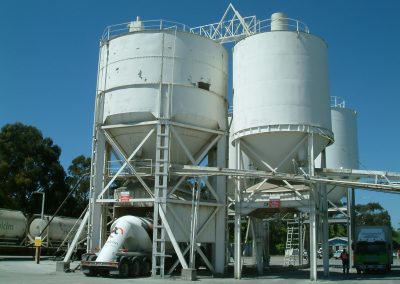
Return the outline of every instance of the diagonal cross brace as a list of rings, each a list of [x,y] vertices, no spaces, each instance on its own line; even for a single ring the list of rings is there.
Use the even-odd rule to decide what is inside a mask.
[[[126,165],[130,168],[132,172],[142,185],[149,195],[153,198],[154,196],[150,189],[140,176],[137,173],[130,161],[133,157],[128,161],[128,160],[125,155],[121,148],[116,141],[113,140],[106,130],[104,133],[107,139],[112,146],[114,150],[116,150],[123,160],[127,163]],[[138,145],[138,147],[133,151],[137,153],[147,140],[146,138],[146,141],[142,141],[143,143]],[[150,134],[149,138],[152,135]]]
[[[130,161],[136,154],[144,144],[154,132],[155,130],[155,128],[149,131],[149,132],[141,142],[138,146],[126,160],[125,156],[117,146],[115,149],[116,150],[121,153],[122,156],[125,160],[124,164],[121,167],[108,183],[98,196],[97,199],[101,199],[106,191],[108,190],[111,185],[124,169],[127,165],[130,165]],[[104,131],[105,137],[108,135],[106,131]]]
[[[174,128],[175,127],[171,126],[171,130],[173,134],[189,159],[192,163],[193,165],[197,165],[198,161],[199,163],[207,153],[219,140],[223,136],[217,136],[200,155],[198,159],[196,161],[184,143],[179,134]],[[220,200],[219,196],[216,193],[214,189],[211,185],[207,179],[201,178],[203,180],[207,187],[213,195],[215,199],[216,199],[218,203]],[[174,190],[176,190],[178,186],[175,186]],[[174,193],[172,192],[172,190],[170,194]]]

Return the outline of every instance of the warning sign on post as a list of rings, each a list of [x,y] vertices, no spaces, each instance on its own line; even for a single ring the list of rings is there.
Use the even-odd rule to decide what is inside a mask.
[[[271,208],[280,208],[280,201],[281,203],[280,199],[270,199],[268,203],[268,207]]]
[[[41,237],[35,237],[34,243],[35,247],[40,247],[42,245],[42,241]]]

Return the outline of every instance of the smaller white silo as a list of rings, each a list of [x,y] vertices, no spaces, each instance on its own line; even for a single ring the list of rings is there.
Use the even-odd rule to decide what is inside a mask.
[[[332,124],[332,128],[335,138],[335,143],[326,148],[326,167],[332,169],[359,169],[358,152],[357,120],[357,112],[351,109],[345,107],[345,103],[344,100],[338,97],[332,97],[331,110]],[[343,187],[328,187],[328,199],[337,204],[347,193],[347,188]],[[320,157],[318,157],[316,161],[316,167],[320,167]]]

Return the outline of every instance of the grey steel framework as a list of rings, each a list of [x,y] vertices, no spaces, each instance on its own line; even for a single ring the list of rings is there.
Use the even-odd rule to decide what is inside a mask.
[[[310,233],[310,280],[317,280],[316,252],[318,223],[323,223],[323,243],[327,245],[328,203],[326,185],[337,185],[352,188],[362,188],[400,194],[400,173],[346,169],[315,169],[313,151],[313,133],[308,134],[302,142],[308,144],[308,164],[300,175],[281,173],[271,167],[264,161],[269,171],[244,170],[241,163],[242,147],[246,147],[245,143],[239,139],[235,140],[236,148],[236,169],[225,168],[225,151],[227,135],[226,130],[204,129],[170,121],[169,117],[161,117],[154,121],[136,124],[102,125],[103,114],[100,107],[104,104],[104,94],[98,86],[93,134],[92,161],[89,210],[85,215],[73,243],[78,240],[86,221],[88,221],[88,251],[100,246],[105,240],[108,206],[117,203],[116,199],[105,197],[112,183],[118,178],[129,176],[134,177],[140,182],[147,193],[149,198],[133,199],[131,203],[152,202],[154,206],[153,264],[152,270],[153,276],[165,276],[165,242],[168,236],[183,268],[194,267],[194,250],[198,252],[210,270],[214,272],[223,272],[224,268],[221,264],[221,259],[213,261],[219,267],[215,267],[199,248],[196,242],[196,236],[202,232],[209,221],[217,215],[219,224],[224,227],[224,219],[226,215],[226,195],[224,190],[215,190],[215,188],[225,188],[225,178],[233,178],[236,183],[234,198],[229,201],[235,207],[235,249],[234,253],[235,265],[235,278],[241,279],[242,264],[241,233],[240,228],[243,204],[249,201],[244,201],[242,196],[246,191],[244,184],[245,179],[254,177],[272,181],[276,180],[283,181],[293,193],[296,202],[308,206]],[[253,34],[266,30],[271,24],[269,20],[257,20],[255,16],[243,17],[230,3],[220,22],[213,24],[192,28],[178,23],[162,21],[143,22],[146,29],[177,29],[207,37],[219,43],[234,42]],[[167,204],[180,204],[182,203],[192,205],[191,231],[187,233],[190,244],[182,250],[174,238],[174,233],[166,217]],[[153,127],[133,152],[127,157],[109,133],[109,129],[152,125]],[[150,173],[155,179],[154,189],[141,177],[132,160],[151,135],[156,135],[156,159],[150,168],[155,170]],[[215,137],[198,157],[193,157],[174,127],[194,128],[197,130],[212,133]],[[202,178],[215,202],[199,201],[198,190],[194,185],[192,201],[174,198],[173,194],[187,177]],[[172,135],[176,140],[193,165],[174,165],[169,162],[169,146]],[[125,24],[107,27],[102,39],[103,44],[114,37],[129,32]],[[198,223],[198,208],[203,205],[215,207],[214,211],[202,225]],[[121,158],[121,165],[114,175],[110,175],[106,168],[112,153]],[[215,145],[217,150],[214,160],[215,167],[204,167],[199,164]],[[299,32],[309,33],[308,26],[296,20],[288,19],[290,29]],[[216,255],[225,259],[224,236],[216,241]],[[329,274],[328,259],[328,248],[324,246],[324,275]],[[168,176],[181,177],[171,190],[168,186]],[[301,191],[292,186],[293,182],[297,184],[303,184],[308,187],[308,191]],[[219,177],[212,186],[205,177]],[[260,255],[257,255],[258,269],[262,271]],[[190,251],[190,264],[186,262],[185,255]],[[168,214],[177,215],[170,206]],[[354,218],[353,214],[347,214],[346,219]],[[349,195],[349,201],[354,199],[354,193]],[[65,262],[69,260],[71,252],[68,252]],[[179,264],[176,262],[171,269],[171,271]],[[322,222],[317,221],[322,215]]]

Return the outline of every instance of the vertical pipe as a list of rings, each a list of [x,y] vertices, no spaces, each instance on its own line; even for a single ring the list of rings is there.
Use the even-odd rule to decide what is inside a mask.
[[[352,209],[352,191],[349,187],[347,193],[347,234],[348,246],[347,250],[349,254],[349,267],[352,267],[353,265],[353,255],[354,253],[352,249],[351,250],[352,236],[352,218],[353,214]]]
[[[328,276],[329,274],[329,245],[328,241],[329,237],[329,233],[328,212],[328,208],[327,189],[327,185],[325,184],[321,184],[322,202],[321,204],[323,224],[322,225],[322,242],[323,258],[324,276]],[[321,154],[321,168],[326,168],[326,153],[325,149],[324,149]]]
[[[355,232],[356,221],[355,220],[355,189],[353,188],[351,188],[351,220],[350,224],[351,230],[350,229],[351,235],[351,239],[352,243],[349,244],[349,247],[351,247],[351,245],[354,241],[356,239]],[[353,254],[354,256],[354,251]],[[354,266],[354,261],[353,264]]]
[[[317,189],[315,185],[311,183],[310,188],[310,199],[309,197],[310,205],[310,253],[309,257],[310,261],[310,281],[317,281],[317,261],[316,257],[317,251],[317,240],[316,207],[316,193]],[[313,132],[308,135],[308,159],[309,175],[314,177],[314,157],[313,136]]]
[[[226,244],[229,244],[229,238],[225,238],[228,237],[227,230],[222,229],[227,227],[227,221],[226,223],[227,214],[227,210],[220,209],[215,216],[215,226],[219,229],[215,231],[215,243],[212,250],[213,266],[214,266],[215,274],[219,275],[223,275],[225,271],[226,265],[226,248],[227,250]],[[224,136],[218,141],[216,150],[211,150],[208,155],[208,161],[210,166],[215,166],[223,168],[227,166],[227,151],[226,153],[227,140],[225,136]],[[226,208],[226,202],[227,198],[226,191],[226,177],[222,176],[217,176],[215,177],[210,177],[210,182],[215,189],[218,196],[220,200],[220,204]]]
[[[241,255],[241,193],[240,189],[241,185],[241,180],[238,176],[237,183],[235,191],[235,216],[234,239],[235,243],[234,252],[235,257],[234,258],[234,275],[235,279],[241,279],[241,260],[242,262]],[[241,158],[240,139],[235,140],[236,160],[236,168],[241,170]]]
[[[299,264],[300,266],[303,265],[303,258],[304,250],[303,233],[303,229],[302,214],[303,213],[299,212],[298,224],[299,228]]]

